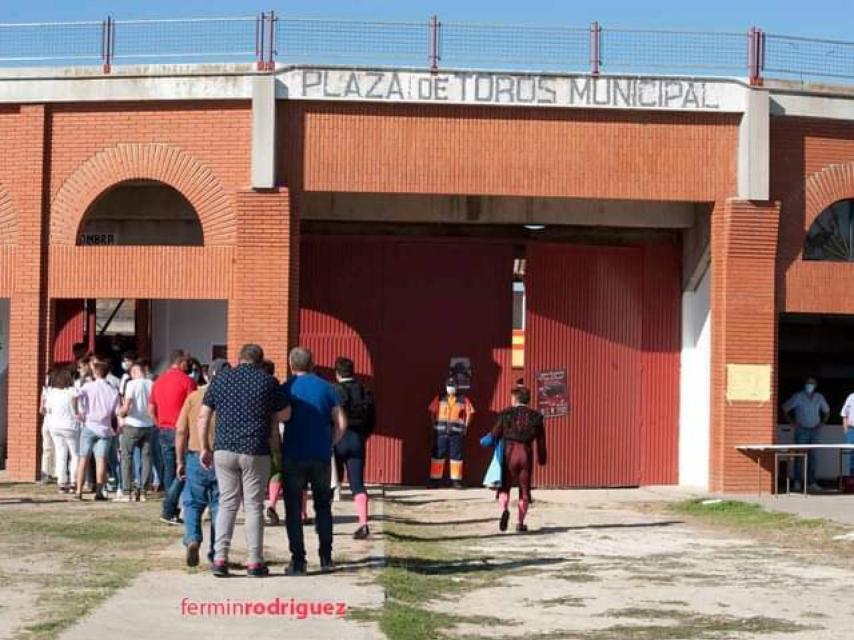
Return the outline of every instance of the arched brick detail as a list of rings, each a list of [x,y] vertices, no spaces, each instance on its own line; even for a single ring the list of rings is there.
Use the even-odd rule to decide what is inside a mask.
[[[203,230],[205,246],[236,245],[237,225],[232,200],[221,186],[214,172],[185,151],[169,144],[139,143],[135,144],[121,144],[103,150],[89,158],[63,183],[54,199],[51,211],[50,240],[51,245],[74,245],[79,227],[88,208],[102,192],[119,183],[134,179],[147,179],[160,181],[176,189],[190,202],[198,216]]]
[[[5,246],[15,245],[17,241],[17,223],[11,198],[8,192],[4,187],[0,186],[0,247]]]
[[[786,203],[788,209],[804,212],[804,235],[808,231],[815,220],[824,209],[838,201],[854,197],[854,162],[830,165],[810,176],[805,182],[803,188],[794,193]]]

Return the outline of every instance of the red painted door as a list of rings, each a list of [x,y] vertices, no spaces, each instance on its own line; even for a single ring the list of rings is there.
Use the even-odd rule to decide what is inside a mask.
[[[419,484],[427,481],[432,435],[426,408],[435,394],[442,388],[451,356],[470,357],[475,374],[471,396],[477,411],[466,445],[465,481],[477,486],[485,470],[488,452],[479,447],[476,440],[491,427],[496,411],[506,404],[511,381],[510,358],[512,319],[512,247],[505,243],[469,242],[461,240],[304,236],[301,243],[300,302],[300,340],[314,352],[321,374],[332,378],[332,365],[337,355],[347,355],[355,359],[358,374],[373,388],[377,402],[378,422],[375,436],[370,439],[366,475],[369,482]]]
[[[526,376],[536,397],[536,371],[552,369],[567,369],[569,415],[546,420],[547,438],[550,455],[548,466],[535,471],[536,484],[543,486],[632,486],[640,484],[641,438],[641,359],[643,300],[643,248],[541,244],[532,244],[528,247],[526,277]]]
[[[87,334],[87,318],[85,300],[81,299],[56,299],[53,304],[53,332],[54,336],[52,354],[53,364],[58,365],[70,364],[73,360],[73,344],[84,341]]]

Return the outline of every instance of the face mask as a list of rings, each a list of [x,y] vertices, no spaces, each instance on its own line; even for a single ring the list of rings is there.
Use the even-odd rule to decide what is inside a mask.
[[[456,389],[455,387],[447,386],[446,389],[446,393],[449,395],[456,395]]]
[[[806,392],[810,394],[814,392],[816,389],[816,385],[811,383],[809,383],[804,386]]]
[[[124,371],[128,372],[131,366],[131,363],[127,362],[122,362],[121,366]]]

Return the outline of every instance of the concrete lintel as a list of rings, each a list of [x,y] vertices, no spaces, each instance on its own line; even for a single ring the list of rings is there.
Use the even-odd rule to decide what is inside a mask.
[[[434,223],[500,224],[541,224],[670,229],[689,229],[695,224],[695,203],[681,202],[633,201],[563,198],[365,193],[309,192],[304,197],[303,219],[310,220]]]
[[[768,90],[752,89],[748,92],[746,108],[740,122],[738,142],[737,175],[738,196],[743,199],[764,201],[769,199],[770,181],[770,100]]]
[[[271,75],[259,75],[252,78],[252,138],[251,161],[251,184],[254,189],[269,189],[275,187],[276,171],[276,85],[275,77]]]
[[[253,76],[248,74],[227,75],[128,76],[122,77],[104,76],[65,76],[58,78],[16,77],[0,77],[0,103],[108,102],[113,101],[221,100],[247,100],[251,98],[251,80]]]

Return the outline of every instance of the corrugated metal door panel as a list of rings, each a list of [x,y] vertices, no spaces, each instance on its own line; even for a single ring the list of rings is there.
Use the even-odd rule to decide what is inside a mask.
[[[642,391],[643,400],[641,476],[642,484],[675,484],[678,479],[678,433],[680,330],[681,283],[680,272],[681,255],[677,247],[671,244],[646,245],[644,256],[643,364]]]
[[[54,311],[53,332],[54,337],[52,355],[54,365],[70,364],[73,360],[73,345],[84,340],[86,326],[85,301],[81,299],[55,299],[53,307]]]
[[[490,453],[478,446],[477,439],[491,427],[501,403],[505,402],[511,371],[509,366],[512,325],[512,246],[505,244],[434,240],[430,241],[396,241],[387,245],[385,255],[384,293],[385,297],[382,338],[383,368],[382,375],[383,401],[389,404],[388,410],[401,434],[404,483],[421,483],[427,480],[432,434],[426,409],[432,398],[443,386],[450,358],[454,356],[470,357],[473,369],[473,386],[471,398],[477,412],[465,447],[464,479],[468,484],[479,485]]]
[[[568,417],[548,419],[546,424],[550,453],[549,465],[534,472],[540,486],[633,486],[640,482],[640,398],[643,252],[638,248],[529,244],[527,258],[526,285],[527,294],[526,359],[527,377],[534,385],[536,370],[566,368],[568,377],[570,412]]]
[[[378,340],[381,316],[378,284],[381,280],[381,242],[370,239],[318,236],[302,236],[300,251],[300,342],[312,350],[320,375],[334,381],[333,367],[336,356],[345,355],[354,359],[358,375],[366,385],[377,393],[378,380],[375,372],[379,370],[379,349]],[[379,428],[377,435],[370,439],[366,478],[369,482],[396,481],[394,473],[389,477],[386,471],[399,469],[399,445]]]
[[[477,438],[491,427],[496,412],[509,402],[509,389],[513,379],[510,361],[512,318],[512,248],[506,244],[429,239],[367,238],[328,236],[306,236],[302,238],[300,340],[314,351],[322,374],[328,373],[336,356],[353,354],[359,373],[375,391],[378,417],[376,434],[369,442],[366,477],[369,482],[416,483],[426,482],[432,437],[426,409],[434,394],[442,388],[450,356],[459,355],[471,357],[475,377],[472,398],[477,410],[471,435],[467,438],[465,476],[468,483],[478,485],[488,460],[488,452],[477,445]]]

